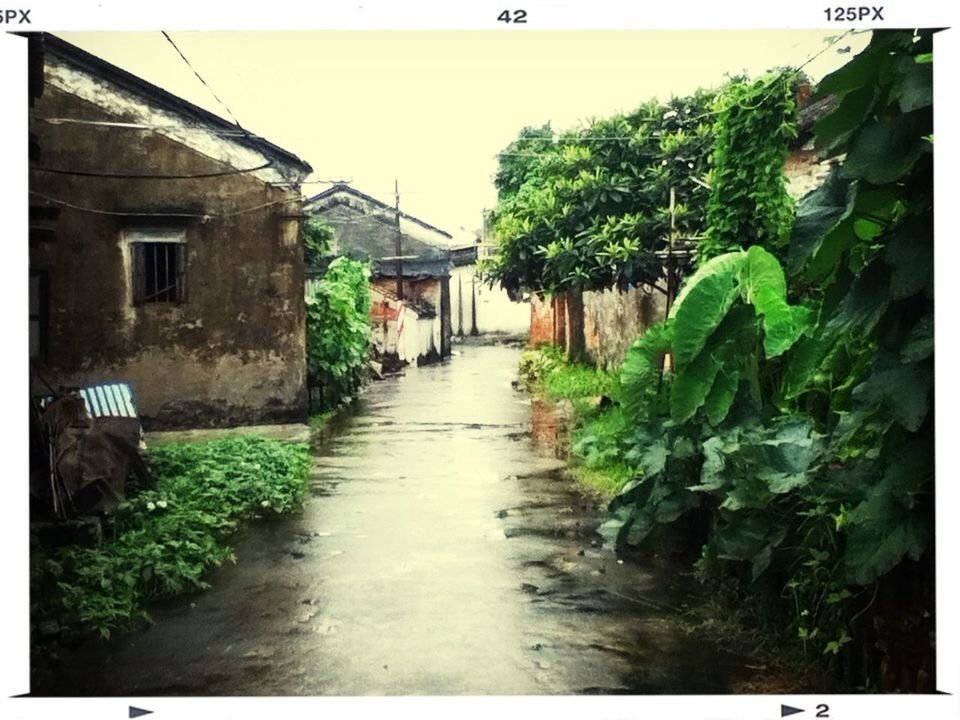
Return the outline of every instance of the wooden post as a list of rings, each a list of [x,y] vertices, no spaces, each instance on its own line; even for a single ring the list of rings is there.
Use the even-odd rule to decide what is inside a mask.
[[[676,201],[675,188],[671,186],[669,196],[670,228],[668,239],[668,247],[666,267],[667,275],[666,282],[667,286],[665,312],[665,319],[668,318],[677,293],[678,277],[675,257],[673,253],[676,236],[676,213],[675,209]],[[669,352],[664,355],[662,372],[672,370],[672,356]]]
[[[402,269],[402,236],[400,220],[400,198],[398,186],[398,180],[395,179],[395,218],[396,234],[395,243],[396,265],[396,292],[399,300],[403,300],[404,296],[403,292]]]
[[[476,276],[474,273],[471,278],[471,325],[470,336],[478,336],[479,332],[477,322],[477,318],[476,303],[477,299],[476,286]]]
[[[463,329],[464,318],[463,305],[463,292],[462,273],[457,273],[458,281],[458,329],[457,336],[462,338],[464,334]]]

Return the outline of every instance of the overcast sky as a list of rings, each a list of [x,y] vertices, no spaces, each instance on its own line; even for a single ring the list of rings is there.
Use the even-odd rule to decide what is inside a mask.
[[[649,98],[688,94],[698,88],[719,86],[726,74],[746,71],[754,76],[774,66],[800,65],[826,47],[832,35],[823,31],[748,31],[492,32],[173,32],[170,36],[243,126],[307,160],[316,171],[311,180],[350,179],[355,187],[392,204],[394,179],[399,179],[402,209],[450,231],[478,228],[482,210],[494,204],[496,155],[524,126],[552,122],[554,129],[564,129],[589,119],[633,108]],[[70,33],[60,36],[86,50],[218,114],[227,115],[159,33]],[[814,81],[844,63],[867,43],[868,33],[846,37],[804,68]],[[311,196],[329,185],[305,184],[304,193]]]

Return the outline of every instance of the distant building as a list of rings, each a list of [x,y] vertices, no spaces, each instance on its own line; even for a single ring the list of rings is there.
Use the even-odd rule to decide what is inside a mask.
[[[458,337],[482,335],[501,335],[515,337],[525,337],[529,331],[531,313],[529,300],[513,301],[500,286],[491,287],[477,275],[477,261],[495,253],[496,243],[477,238],[468,243],[460,243],[451,250],[451,258],[454,266],[451,277],[452,318],[453,334]]]
[[[453,238],[449,233],[406,213],[400,213],[399,238],[396,209],[341,182],[304,202],[305,215],[322,217],[334,230],[333,254],[371,261],[371,274],[373,339],[377,353],[416,364],[435,362],[451,355],[451,312],[450,279],[452,267],[450,249]],[[322,267],[308,268],[308,278],[322,275]]]
[[[47,385],[81,386],[110,381],[132,384],[145,425],[154,428],[298,421],[306,419],[304,266],[300,235],[300,183],[312,167],[288,151],[50,34],[31,35],[30,290],[30,347],[33,393],[45,393]]]

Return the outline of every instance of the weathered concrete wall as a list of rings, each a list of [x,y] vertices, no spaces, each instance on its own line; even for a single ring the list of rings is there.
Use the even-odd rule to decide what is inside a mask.
[[[787,190],[794,199],[799,199],[822,183],[830,169],[830,163],[820,161],[815,150],[811,149],[796,149],[791,152],[786,161],[784,172],[787,179]]]
[[[475,265],[466,265],[453,268],[450,282],[452,306],[452,317],[453,333],[459,336],[478,334],[499,333],[518,336],[526,335],[529,331],[530,310],[529,302],[513,302],[502,288],[497,287],[491,288],[475,277],[476,269]]]
[[[588,354],[597,366],[605,369],[617,367],[621,364],[630,346],[652,325],[665,318],[665,295],[649,288],[642,289],[632,288],[624,293],[619,290],[592,291],[583,293],[584,307],[584,332]]]
[[[600,368],[613,368],[622,363],[628,349],[647,328],[665,317],[665,296],[655,291],[635,288],[624,292],[618,290],[590,291],[583,293],[585,343],[589,357]],[[547,343],[566,348],[569,324],[569,311],[564,296],[555,296],[549,299],[540,299],[535,296],[531,299],[530,332],[529,345],[533,348]]]
[[[179,213],[210,216],[171,221],[186,234],[185,298],[183,302],[134,305],[129,248],[124,234],[134,228],[170,227],[170,219],[112,215],[61,206],[54,242],[42,242],[31,248],[31,270],[48,273],[47,351],[36,367],[53,384],[77,385],[110,380],[129,380],[136,390],[146,426],[155,428],[227,425],[244,423],[300,421],[306,418],[304,269],[297,218],[299,194],[274,187],[244,173],[215,178],[163,180],[88,178],[30,170],[31,205],[53,205],[43,198],[66,200],[80,208],[141,215]],[[37,122],[32,126],[40,141],[40,167],[118,174],[190,175],[232,171],[234,167],[151,130]],[[112,120],[122,119],[70,93],[48,86],[33,108],[35,116]]]

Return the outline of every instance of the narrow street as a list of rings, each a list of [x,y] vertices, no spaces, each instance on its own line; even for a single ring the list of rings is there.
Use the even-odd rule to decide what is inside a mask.
[[[237,537],[237,563],[212,572],[208,591],[152,609],[153,627],[65,657],[53,687],[35,688],[38,694],[107,695],[217,694],[344,695],[420,694],[725,693],[730,660],[684,629],[683,619],[667,608],[678,602],[675,578],[621,563],[593,535],[602,509],[576,491],[549,448],[536,448],[531,438],[531,402],[513,387],[519,349],[465,346],[453,361],[374,384],[327,442],[317,448],[310,497],[303,512],[284,522],[254,523]]]

